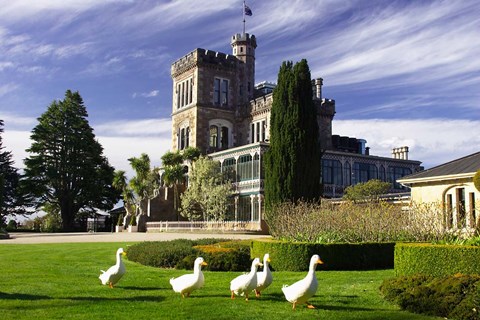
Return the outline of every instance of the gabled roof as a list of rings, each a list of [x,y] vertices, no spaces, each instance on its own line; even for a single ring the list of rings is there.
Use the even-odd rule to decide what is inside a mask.
[[[400,182],[405,182],[407,183],[414,182],[409,180],[418,180],[416,179],[427,180],[437,177],[456,176],[473,176],[476,171],[480,170],[480,152],[478,152],[473,154],[454,160],[426,170],[406,176],[398,180]]]

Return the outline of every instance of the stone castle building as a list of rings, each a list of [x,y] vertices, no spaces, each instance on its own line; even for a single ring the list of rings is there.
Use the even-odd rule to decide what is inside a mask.
[[[233,221],[244,224],[247,229],[260,229],[263,213],[263,189],[264,173],[262,164],[262,158],[269,145],[270,112],[272,105],[274,84],[265,81],[255,85],[255,52],[257,48],[257,40],[253,34],[234,34],[231,39],[232,54],[228,54],[204,49],[197,48],[174,62],[171,67],[171,74],[173,81],[172,102],[172,150],[182,150],[189,146],[196,147],[214,159],[220,161],[223,170],[229,169],[236,173],[234,201],[229,217]],[[317,111],[320,145],[324,152],[321,163],[311,165],[322,165],[322,181],[324,188],[323,193],[325,197],[342,197],[344,189],[348,186],[374,179],[391,182],[392,186],[391,192],[404,192],[403,187],[396,183],[397,179],[421,170],[421,162],[408,160],[408,147],[394,148],[392,158],[371,156],[365,140],[341,136],[332,134],[332,122],[336,111],[335,101],[322,96],[323,78],[312,79],[313,98]]]

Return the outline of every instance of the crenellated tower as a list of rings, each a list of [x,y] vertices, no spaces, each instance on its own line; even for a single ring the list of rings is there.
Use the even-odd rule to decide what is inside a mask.
[[[239,76],[240,85],[239,89],[240,103],[246,103],[254,97],[255,73],[255,51],[257,44],[255,36],[247,33],[242,34],[238,33],[234,35],[233,34],[231,43],[233,55],[240,61],[243,62]]]

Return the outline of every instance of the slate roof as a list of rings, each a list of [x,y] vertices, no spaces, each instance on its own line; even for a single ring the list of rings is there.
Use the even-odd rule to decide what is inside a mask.
[[[455,160],[454,160],[426,170],[403,177],[400,180],[418,179],[452,175],[465,174],[472,173],[472,176],[476,171],[480,170],[480,152],[478,152]]]

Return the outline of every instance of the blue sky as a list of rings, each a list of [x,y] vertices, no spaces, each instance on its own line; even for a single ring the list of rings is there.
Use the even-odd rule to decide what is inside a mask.
[[[410,146],[410,159],[420,160],[427,168],[480,150],[480,4],[477,0],[420,1],[362,0],[286,0],[270,1],[251,0],[246,2],[254,14],[247,19],[246,30],[257,37],[256,64],[256,81],[275,81],[281,61],[307,59],[314,77],[322,77],[324,81],[324,97],[335,99],[337,111],[333,124],[333,133],[366,139],[372,154],[389,157],[392,148],[406,145]],[[170,121],[172,86],[170,67],[173,62],[197,47],[231,54],[230,37],[242,31],[242,0],[139,1],[127,0],[0,0],[0,119],[5,120],[4,147],[13,152],[17,167],[22,167],[26,149],[30,146],[29,135],[38,118],[55,99],[62,99],[67,89],[78,90],[84,99],[90,122],[112,165],[119,169],[128,169],[127,158],[147,152],[155,165],[170,146]]]

